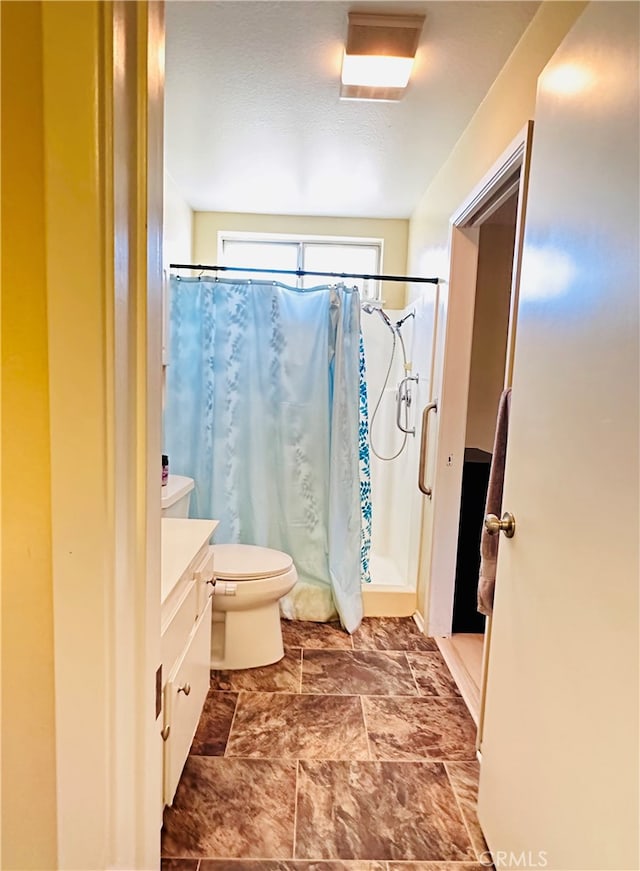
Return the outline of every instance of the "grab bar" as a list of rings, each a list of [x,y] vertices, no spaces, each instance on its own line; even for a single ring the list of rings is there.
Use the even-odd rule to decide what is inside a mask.
[[[408,429],[403,426],[401,422],[401,414],[402,402],[405,401],[407,408],[411,406],[411,398],[407,391],[406,386],[407,382],[412,381],[418,382],[419,380],[418,376],[407,376],[401,380],[398,386],[397,398],[396,421],[397,427],[401,432],[415,436],[415,427]]]
[[[424,479],[427,457],[428,433],[428,416],[431,411],[437,411],[438,401],[435,400],[425,406],[422,415],[422,425],[418,482],[419,490],[426,496],[431,498],[432,494],[432,488],[424,483]]]

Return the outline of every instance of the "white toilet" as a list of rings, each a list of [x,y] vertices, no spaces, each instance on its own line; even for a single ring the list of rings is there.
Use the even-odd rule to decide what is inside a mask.
[[[166,485],[162,486],[161,507],[161,514],[163,517],[186,518],[189,516],[189,509],[191,494],[194,488],[195,484],[193,479],[189,477],[169,474]]]
[[[287,554],[277,550],[245,544],[222,544],[213,546],[214,561],[213,565],[214,579],[212,640],[211,647],[211,668],[231,670],[265,666],[279,661],[284,655],[278,601],[292,589],[298,578],[292,558]]]
[[[278,662],[284,655],[280,623],[279,600],[293,588],[298,576],[291,556],[277,550],[242,544],[213,545],[214,573],[211,660],[211,668],[232,670],[263,666]],[[194,479],[185,476],[169,475],[167,483],[162,489],[162,517],[187,518]]]

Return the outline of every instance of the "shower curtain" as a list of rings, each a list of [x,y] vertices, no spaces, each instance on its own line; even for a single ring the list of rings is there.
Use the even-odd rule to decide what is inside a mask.
[[[273,282],[232,282],[171,277],[169,365],[167,369],[164,438],[172,472],[195,478],[191,516],[220,519],[215,541],[248,543],[280,549],[292,555],[299,575],[299,582],[281,604],[285,617],[323,621],[339,617],[345,628],[352,633],[362,620],[361,563],[368,559],[360,475],[362,444],[360,378],[361,353],[359,293],[353,288],[325,286],[302,291]]]

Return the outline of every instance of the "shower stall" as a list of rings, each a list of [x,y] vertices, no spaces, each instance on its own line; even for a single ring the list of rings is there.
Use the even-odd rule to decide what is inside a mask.
[[[437,286],[430,285],[421,287],[419,296],[403,310],[380,309],[370,304],[363,306],[361,325],[364,342],[369,413],[372,508],[372,530],[370,560],[371,587],[384,588],[390,591],[417,589],[424,496],[418,485],[422,436],[422,415],[424,407],[433,399],[432,392],[435,327],[438,292]]]
[[[304,288],[287,286],[274,281],[172,275],[170,305],[171,339],[163,437],[175,471],[196,479],[192,516],[221,517],[224,540],[278,548],[294,556],[301,580],[289,614],[292,619],[333,620],[336,605],[345,626],[357,625],[358,616],[340,603],[346,551],[352,556],[345,589],[362,610],[361,581],[369,591],[410,593],[419,590],[420,554],[425,496],[417,481],[424,450],[422,432],[423,410],[432,402],[434,345],[438,292],[437,279],[405,279],[421,284],[409,307],[385,310],[371,300],[360,306],[356,288],[341,283]],[[252,402],[239,403],[241,373],[252,375]],[[358,414],[358,385],[360,389],[360,415],[364,409],[363,377],[368,391],[369,451],[365,418]],[[345,446],[359,443],[359,456],[343,457]],[[346,274],[320,273],[323,278],[369,278]],[[238,267],[204,267],[200,271],[241,271]],[[256,438],[255,417],[261,418],[261,438]],[[313,588],[323,594],[319,600],[306,595]],[[355,514],[363,528],[357,540]],[[172,264],[172,269],[194,268],[187,265]],[[378,275],[384,281],[402,278]],[[371,516],[367,460],[370,473]],[[369,551],[369,516],[372,520]],[[325,441],[312,443],[312,435]],[[332,460],[329,449],[339,452]]]

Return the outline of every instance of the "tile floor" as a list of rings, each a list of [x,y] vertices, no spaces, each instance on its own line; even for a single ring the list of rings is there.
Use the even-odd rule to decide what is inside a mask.
[[[211,689],[172,807],[166,809],[162,839],[162,871],[486,871],[479,859],[486,846],[474,812],[478,772],[474,749],[475,727],[434,642],[422,636],[410,618],[368,618],[352,637],[334,625],[282,621],[286,657],[274,666],[235,672],[212,672]]]

